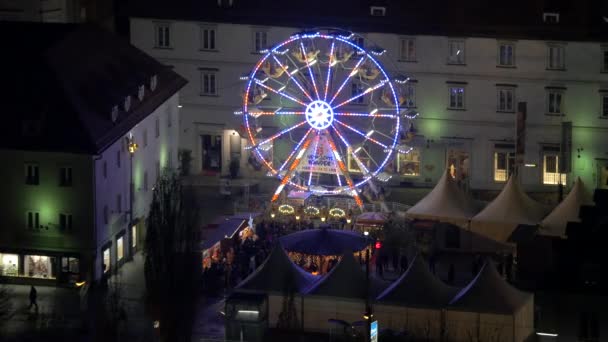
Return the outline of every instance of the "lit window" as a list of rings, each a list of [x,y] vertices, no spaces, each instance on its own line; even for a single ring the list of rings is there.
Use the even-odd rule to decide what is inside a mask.
[[[416,40],[413,38],[402,38],[400,41],[400,59],[403,61],[411,62],[416,61]]]
[[[102,253],[102,271],[103,273],[107,273],[110,269],[110,265],[111,261],[110,256],[110,247],[108,247],[104,249]]]
[[[608,93],[604,93],[601,97],[601,113],[602,117],[608,117]]]
[[[135,225],[131,227],[131,246],[132,248],[136,248],[137,246],[137,226]]]
[[[397,153],[397,170],[400,175],[407,176],[420,176],[420,150],[417,148],[413,148],[409,153],[405,154]]]
[[[156,32],[156,38],[155,43],[157,48],[170,48],[171,46],[170,31],[170,25],[166,23],[157,23],[155,28]]]
[[[499,44],[498,53],[498,66],[515,66],[515,45],[512,43],[504,43],[504,42]]]
[[[6,254],[0,253],[0,275],[5,276],[19,276],[19,256],[16,254]]]
[[[547,113],[550,114],[562,114],[563,108],[563,92],[561,91],[555,90],[551,90],[547,92]]]
[[[32,185],[38,185],[39,183],[39,166],[36,164],[34,164],[29,163],[24,165],[25,171],[25,184]]]
[[[565,48],[563,45],[551,44],[547,48],[547,69],[556,70],[561,70],[565,69]]]
[[[72,231],[72,215],[70,214],[66,214],[63,213],[59,214],[59,225],[62,230]]]
[[[464,87],[456,86],[451,86],[453,87],[449,87],[449,109],[464,109],[465,107],[465,89]]]
[[[351,172],[360,173],[362,172],[357,162],[353,157],[352,154],[355,154],[359,160],[368,171],[371,165],[371,158],[367,152],[366,148],[361,147],[357,147],[353,151],[349,150],[347,161],[348,171]]]
[[[54,268],[55,258],[53,257],[37,255],[24,255],[24,272],[23,276],[28,277],[38,278],[55,279]]]
[[[351,84],[351,97],[354,97],[363,93],[364,91],[362,83],[354,82],[352,83]],[[351,101],[351,103],[356,104],[364,104],[365,102],[365,95],[363,95]]]
[[[120,236],[122,237],[117,238],[116,243],[117,261],[119,261],[123,259],[124,255],[124,236]]]
[[[497,111],[502,112],[515,112],[515,88],[497,88]]]
[[[71,186],[72,184],[72,168],[70,167],[61,167],[60,170],[60,183],[59,181],[60,186]]]
[[[559,157],[554,154],[545,154],[543,157],[543,184],[556,185],[560,183],[560,178],[562,184],[566,184],[566,174],[561,174],[560,177],[559,168]]]
[[[448,40],[448,64],[465,64],[465,44],[464,40]]]
[[[216,37],[215,28],[203,27],[201,29],[201,49],[204,50],[215,50],[216,46]]]
[[[268,48],[268,44],[267,37],[268,35],[266,31],[255,31],[254,34],[254,52],[259,53],[259,52]]]
[[[507,181],[514,169],[515,161],[515,152],[499,151],[494,152],[494,181],[499,182],[503,182]]]
[[[216,76],[215,72],[207,71],[209,70],[203,70],[205,71],[201,71],[201,95],[210,96],[218,95],[217,94],[217,87]]]
[[[29,229],[36,229],[40,228],[39,212],[29,211],[26,214],[26,227]]]

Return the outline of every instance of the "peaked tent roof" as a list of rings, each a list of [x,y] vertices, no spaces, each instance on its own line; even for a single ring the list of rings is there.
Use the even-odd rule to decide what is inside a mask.
[[[458,289],[445,284],[431,273],[427,265],[418,253],[414,258],[406,272],[402,275],[378,296],[377,300],[383,302],[390,302],[410,306],[440,308],[446,306],[454,296],[458,293]]]
[[[329,229],[322,228],[320,229],[310,229],[297,232],[284,236],[280,238],[281,243],[287,251],[314,255],[340,255],[346,251],[356,252],[362,250],[374,242],[362,234],[352,231]]]
[[[532,294],[520,291],[509,284],[499,275],[492,261],[486,260],[477,276],[450,301],[449,306],[459,310],[503,314],[515,314],[526,302],[532,298]]]
[[[476,206],[471,198],[464,193],[450,176],[447,169],[446,169],[442,176],[433,189],[426,196],[407,211],[406,216],[413,218],[432,219],[458,224],[466,223],[468,219],[474,216],[477,211]]]
[[[579,221],[579,210],[582,205],[588,205],[592,204],[592,196],[586,189],[579,176],[574,184],[570,192],[563,201],[556,206],[553,210],[541,223],[540,235],[545,235],[565,237],[566,233],[566,227],[568,222]]]
[[[257,270],[241,282],[236,289],[247,290],[251,290],[265,292],[283,292],[291,287],[295,290],[301,292],[319,278],[311,275],[300,268],[291,261],[280,244],[276,244],[273,250],[263,264],[259,266]]]
[[[305,294],[314,295],[336,297],[361,299],[365,299],[367,287],[366,283],[366,274],[354,257],[352,253],[345,253],[338,264],[328,273],[317,282],[312,285]],[[370,297],[374,298],[389,284],[370,275]]]
[[[499,241],[506,241],[516,227],[520,224],[534,225],[539,223],[545,215],[547,210],[543,205],[530,198],[528,195],[523,192],[517,180],[518,176],[511,176],[508,181],[497,197],[491,202],[480,212],[471,219],[471,229],[482,234],[490,237]]]

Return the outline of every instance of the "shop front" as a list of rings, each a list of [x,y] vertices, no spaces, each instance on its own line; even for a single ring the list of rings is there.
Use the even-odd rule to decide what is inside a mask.
[[[40,252],[18,253],[0,252],[0,276],[6,277],[10,281],[27,283],[33,281],[40,283],[57,284],[68,284],[80,281],[80,258],[76,255],[69,255],[55,254]]]

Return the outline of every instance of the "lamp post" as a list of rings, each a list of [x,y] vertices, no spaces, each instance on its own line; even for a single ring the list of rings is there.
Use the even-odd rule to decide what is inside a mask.
[[[128,151],[130,156],[130,182],[129,205],[129,224],[131,225],[133,222],[133,213],[134,193],[133,170],[133,159],[134,155],[138,148],[138,144],[135,143],[133,135],[129,134],[126,138],[126,142],[128,147]]]

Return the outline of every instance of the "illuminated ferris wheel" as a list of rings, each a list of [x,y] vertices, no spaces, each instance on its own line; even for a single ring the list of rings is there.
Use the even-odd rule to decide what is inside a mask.
[[[354,197],[357,203],[361,205],[358,188],[375,178],[386,181],[390,176],[382,170],[392,161],[393,153],[408,153],[411,149],[399,142],[413,114],[407,110],[407,95],[402,86],[410,79],[404,77],[390,78],[379,61],[385,51],[377,48],[367,50],[361,47],[353,34],[308,32],[296,34],[265,52],[247,78],[242,111],[249,147],[257,160],[268,170],[269,174],[281,180],[271,200],[276,201],[286,186],[319,195],[346,194]]]

